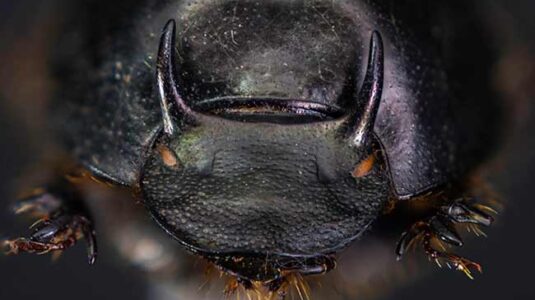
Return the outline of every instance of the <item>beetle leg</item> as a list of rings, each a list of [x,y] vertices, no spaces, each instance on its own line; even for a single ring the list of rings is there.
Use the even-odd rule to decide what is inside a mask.
[[[463,242],[455,227],[456,224],[467,224],[471,226],[490,226],[493,221],[493,217],[488,214],[494,212],[491,208],[478,204],[469,204],[466,199],[459,199],[448,205],[439,208],[435,215],[424,221],[420,221],[414,224],[410,229],[403,233],[401,238],[398,243],[396,251],[399,260],[416,241],[421,238],[424,251],[425,251],[429,258],[441,266],[441,261],[446,263],[450,267],[463,272],[472,280],[471,268],[481,272],[482,269],[480,265],[457,255],[447,252],[442,243],[442,242],[459,247],[463,246]],[[479,229],[475,227],[473,229],[478,233]],[[438,249],[438,246],[443,249]]]
[[[453,224],[440,216],[430,218],[429,224],[432,230],[436,236],[442,241],[447,243],[458,247],[462,247],[464,243],[463,242],[459,234]]]
[[[445,249],[441,250],[437,249],[434,242],[436,240],[445,242],[457,246],[461,246],[462,242],[456,231],[441,221],[436,217],[432,217],[428,222],[421,221],[412,226],[409,230],[404,233],[398,243],[397,249],[398,261],[402,257],[413,244],[417,241],[419,237],[422,237],[422,243],[424,250],[430,259],[436,262],[440,267],[442,266],[440,262],[443,261],[449,266],[457,270],[462,271],[470,278],[473,278],[470,269],[473,268],[481,272],[481,266],[478,264],[454,254],[450,253],[447,253]],[[442,246],[439,242],[438,244]]]
[[[39,218],[31,227],[32,232],[28,238],[23,237],[4,241],[2,245],[6,248],[3,252],[7,254],[32,253],[41,254],[52,252],[60,252],[75,245],[80,239],[85,239],[87,246],[89,264],[94,264],[97,256],[97,246],[95,233],[92,222],[87,216],[86,210],[78,205],[75,207],[73,199],[66,199],[74,195],[72,191],[64,193],[58,193],[48,192],[44,190],[37,190],[40,191],[27,198],[21,200],[13,207],[16,214],[26,213]]]
[[[473,224],[488,227],[491,225],[494,220],[495,219],[486,212],[486,211],[495,213],[495,211],[488,207],[483,205],[477,204],[469,205],[464,199],[460,199],[456,201],[456,202],[449,206],[442,208],[442,213],[449,219],[454,223]]]
[[[417,239],[423,232],[428,226],[428,224],[422,221],[416,223],[408,230],[403,233],[397,245],[396,252],[398,261],[399,259],[400,261],[403,256],[411,247]]]
[[[421,238],[426,238],[429,233],[432,237],[438,239],[443,242],[456,246],[462,246],[463,242],[456,230],[451,224],[444,222],[437,215],[428,220],[416,222],[411,228],[403,233],[397,245],[396,252],[399,261],[411,247]]]
[[[464,272],[470,279],[473,279],[471,269],[474,269],[481,273],[482,272],[482,268],[480,264],[471,261],[455,254],[449,253],[445,250],[441,250],[437,249],[437,247],[433,245],[433,239],[436,238],[435,233],[431,231],[424,232],[423,245],[424,249],[426,253],[431,260],[436,262],[442,268],[440,261],[445,261],[447,266],[456,270]]]

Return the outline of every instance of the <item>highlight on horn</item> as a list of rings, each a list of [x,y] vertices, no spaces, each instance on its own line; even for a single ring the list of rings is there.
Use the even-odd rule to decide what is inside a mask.
[[[176,23],[172,18],[164,27],[160,43],[157,60],[157,82],[161,103],[164,126],[164,131],[171,136],[175,131],[173,123],[171,119],[171,113],[175,113],[178,117],[182,118],[184,122],[192,122],[196,120],[195,113],[187,104],[182,97],[176,76],[175,59],[175,45]]]
[[[384,52],[382,39],[379,32],[374,31],[371,38],[369,56],[367,70],[362,86],[358,95],[356,109],[352,111],[351,115],[346,123],[349,133],[349,140],[352,145],[358,147],[365,145],[369,136],[373,130],[377,113],[379,109],[382,93],[384,74]]]

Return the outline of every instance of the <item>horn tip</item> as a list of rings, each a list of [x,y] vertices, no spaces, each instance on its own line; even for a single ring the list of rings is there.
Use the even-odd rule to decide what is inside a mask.
[[[372,39],[377,40],[381,40],[382,38],[382,37],[379,31],[377,30],[373,30],[372,35]]]
[[[172,30],[175,30],[176,26],[176,21],[173,19],[169,19],[165,25],[163,29],[163,33],[168,32]]]
[[[383,41],[382,36],[379,31],[375,30],[372,32],[371,39],[371,48],[374,49],[378,49],[376,48],[382,49],[383,47]]]

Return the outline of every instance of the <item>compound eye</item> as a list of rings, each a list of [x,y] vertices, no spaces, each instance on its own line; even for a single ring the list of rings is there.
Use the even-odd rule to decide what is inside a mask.
[[[161,144],[157,146],[157,150],[164,165],[170,168],[175,170],[179,169],[180,165],[179,159],[178,158],[174,152],[168,147],[162,144]]]
[[[375,154],[372,153],[367,157],[363,160],[357,164],[352,172],[352,176],[355,178],[361,178],[366,176],[371,173],[372,170],[375,164],[376,160]]]

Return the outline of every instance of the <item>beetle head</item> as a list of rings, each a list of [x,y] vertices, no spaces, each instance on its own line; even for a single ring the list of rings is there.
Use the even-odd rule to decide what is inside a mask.
[[[381,97],[382,79],[382,43],[378,33],[373,34],[367,75],[354,108],[345,111],[339,108],[302,100],[263,98],[224,98],[199,102],[191,108],[181,96],[180,87],[175,77],[174,53],[175,23],[170,21],[163,32],[158,62],[158,83],[164,118],[164,133],[150,153],[143,172],[141,186],[147,208],[165,230],[192,251],[208,258],[228,271],[251,280],[269,280],[280,276],[282,271],[293,271],[305,273],[323,272],[332,267],[331,255],[343,248],[365,231],[381,210],[389,195],[388,179],[384,169],[377,165],[370,165],[364,174],[355,171],[357,166],[373,154],[373,125]]]

